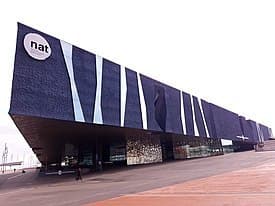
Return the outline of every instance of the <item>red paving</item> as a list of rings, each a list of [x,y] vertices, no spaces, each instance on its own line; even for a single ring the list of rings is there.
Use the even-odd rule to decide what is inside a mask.
[[[131,194],[103,201],[92,203],[85,206],[119,206],[123,205],[138,206],[164,206],[173,205],[202,206],[220,206],[222,205],[227,206],[231,205],[250,206],[258,205],[269,206],[275,206],[275,163],[265,163],[265,164],[258,166],[222,174],[205,178],[190,181],[152,190],[147,191],[135,194]]]

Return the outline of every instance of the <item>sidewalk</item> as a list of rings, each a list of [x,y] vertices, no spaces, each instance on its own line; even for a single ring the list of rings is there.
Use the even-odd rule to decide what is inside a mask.
[[[170,186],[147,191],[135,194],[127,195],[115,198],[86,205],[87,206],[119,206],[123,205],[140,206],[164,206],[173,205],[202,206],[219,206],[223,205],[230,206],[228,205],[237,206],[252,206],[256,205],[271,206],[275,206],[275,164],[274,160],[262,164],[262,165],[209,177],[185,182]]]

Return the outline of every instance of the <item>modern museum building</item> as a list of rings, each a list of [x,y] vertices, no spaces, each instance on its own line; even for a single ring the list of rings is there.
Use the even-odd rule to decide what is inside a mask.
[[[252,149],[256,145],[273,137],[271,128],[190,94],[162,83],[111,61],[100,56],[86,51],[66,42],[19,23],[18,29],[12,88],[11,100],[9,113],[14,122],[43,166],[56,165],[79,165],[93,169],[108,167],[114,165],[129,165],[154,163],[177,159],[185,159],[218,155],[224,154],[225,148],[222,144],[222,140],[228,140],[232,143],[231,150],[240,151]]]

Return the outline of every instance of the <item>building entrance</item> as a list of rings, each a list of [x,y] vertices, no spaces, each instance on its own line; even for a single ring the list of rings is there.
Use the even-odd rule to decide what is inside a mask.
[[[175,160],[174,159],[174,155],[173,146],[172,137],[162,137],[161,140],[162,157],[163,161]]]

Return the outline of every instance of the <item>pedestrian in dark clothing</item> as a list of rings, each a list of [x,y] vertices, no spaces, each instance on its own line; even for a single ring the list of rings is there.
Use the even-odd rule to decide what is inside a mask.
[[[81,169],[82,168],[78,167],[76,173],[77,176],[76,177],[77,182],[79,180],[83,181],[82,180]]]

